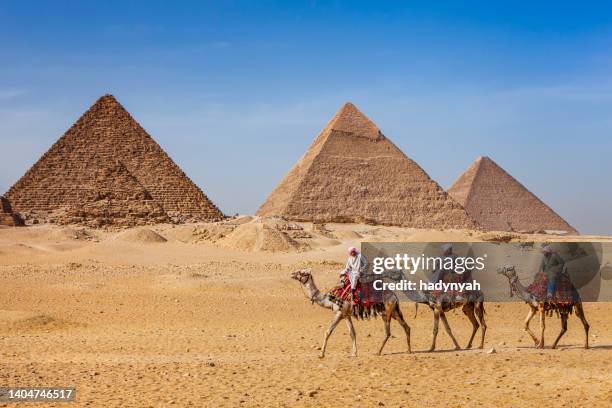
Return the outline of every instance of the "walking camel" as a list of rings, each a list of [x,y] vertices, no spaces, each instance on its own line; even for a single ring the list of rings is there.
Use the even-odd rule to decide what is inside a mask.
[[[439,322],[440,318],[444,326],[445,330],[453,342],[456,350],[462,349],[453,334],[446,317],[446,312],[461,307],[463,312],[468,318],[472,324],[472,332],[468,343],[465,349],[470,349],[479,326],[481,330],[481,336],[479,349],[483,349],[487,327],[484,315],[485,311],[484,306],[484,297],[481,291],[475,291],[465,296],[448,296],[444,294],[441,296],[435,296],[430,293],[417,290],[415,292],[417,297],[416,304],[426,304],[432,310],[434,317],[432,338],[432,342],[429,351],[435,351]]]
[[[419,291],[415,291],[417,298],[416,302],[428,305],[434,313],[434,320],[431,346],[429,351],[434,351],[438,332],[439,321],[441,318],[447,333],[452,340],[457,350],[461,348],[453,334],[446,318],[445,313],[460,306],[474,327],[466,348],[471,348],[476,333],[479,327],[481,328],[481,339],[479,349],[483,348],[487,326],[484,317],[484,302],[482,293],[476,291],[476,295],[466,298],[451,300],[440,297],[436,297],[429,293]],[[332,323],[326,332],[320,356],[324,357],[327,342],[336,326],[342,319],[346,319],[353,344],[353,356],[356,356],[356,337],[352,319],[353,310],[351,302],[345,301],[340,305],[330,299],[329,294],[320,292],[315,283],[310,270],[306,269],[293,272],[291,277],[300,282],[305,289],[310,300],[322,307],[333,310],[336,314]],[[390,292],[386,301],[374,306],[374,315],[381,315],[385,326],[385,337],[377,354],[380,355],[390,335],[390,327],[391,319],[395,319],[404,329],[406,334],[409,354],[411,352],[410,339],[410,328],[403,318],[396,295]]]
[[[311,301],[324,308],[332,310],[335,314],[331,324],[325,333],[323,344],[321,349],[320,358],[325,356],[328,340],[334,330],[341,320],[345,320],[348,327],[352,342],[352,351],[351,356],[356,358],[357,352],[356,335],[352,320],[353,314],[353,304],[349,301],[343,301],[339,304],[335,301],[331,299],[329,293],[322,293],[317,287],[312,276],[310,268],[296,271],[291,274],[291,278],[297,280],[305,289],[308,297]],[[380,355],[387,341],[391,335],[390,329],[391,319],[395,319],[404,329],[407,341],[408,353],[411,353],[410,330],[410,326],[405,321],[399,306],[399,302],[396,295],[391,292],[383,302],[373,305],[371,315],[375,316],[380,315],[383,319],[385,330],[385,337],[379,349],[377,354]]]
[[[536,347],[543,349],[544,345],[545,319],[547,312],[556,311],[561,320],[561,330],[551,348],[555,349],[559,341],[567,330],[568,315],[574,310],[576,315],[581,321],[583,325],[585,333],[585,339],[584,348],[588,350],[589,346],[588,339],[589,325],[585,317],[583,306],[580,300],[574,301],[569,304],[561,304],[554,302],[546,302],[543,300],[539,300],[522,285],[518,277],[514,266],[498,268],[498,273],[507,277],[510,285],[511,295],[515,294],[529,306],[529,312],[524,323],[524,329],[534,341]],[[530,322],[538,310],[540,315],[540,325],[541,333],[539,340],[529,328]]]
[[[472,332],[466,348],[471,349],[476,333],[480,327],[481,335],[479,349],[483,349],[487,327],[484,315],[485,311],[484,304],[484,294],[479,290],[466,292],[459,295],[455,295],[447,293],[436,295],[428,291],[416,290],[406,292],[407,297],[415,302],[415,318],[417,313],[419,304],[425,304],[432,310],[434,318],[432,332],[432,342],[428,352],[435,351],[440,319],[441,319],[446,332],[452,340],[456,350],[462,349],[453,334],[446,317],[446,312],[461,307],[463,312],[468,318],[472,324]],[[393,277],[394,281],[402,280],[406,280],[404,273],[400,271],[398,276]]]

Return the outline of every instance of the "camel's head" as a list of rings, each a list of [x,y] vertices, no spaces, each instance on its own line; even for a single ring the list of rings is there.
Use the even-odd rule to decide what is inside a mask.
[[[310,280],[312,276],[311,273],[311,269],[301,269],[303,270],[298,270],[291,273],[291,278],[296,280],[303,284],[305,284]]]
[[[516,271],[515,266],[505,266],[503,267],[499,267],[497,270],[498,273],[507,277],[510,287],[510,297],[512,297],[517,289],[516,286],[517,281],[518,283],[518,277]]]
[[[505,276],[511,281],[517,278],[517,276],[515,266],[505,266],[497,269],[498,274],[500,274]]]

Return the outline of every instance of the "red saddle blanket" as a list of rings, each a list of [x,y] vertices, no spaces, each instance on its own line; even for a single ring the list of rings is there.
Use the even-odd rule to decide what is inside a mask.
[[[555,290],[553,294],[552,302],[563,304],[572,304],[575,302],[580,300],[579,294],[572,283],[570,277],[565,273],[561,273],[557,275],[555,286]],[[542,301],[546,300],[547,294],[547,288],[548,280],[547,275],[543,272],[538,272],[535,276],[532,284],[527,287],[527,291],[533,295],[538,300]]]
[[[328,293],[334,298],[345,301],[351,301],[353,305],[352,312],[355,317],[361,319],[368,319],[379,315],[383,313],[385,309],[381,294],[374,290],[371,284],[363,284],[358,280],[355,290],[354,295],[352,294],[350,280],[346,272],[342,279],[342,284],[331,289]]]
[[[350,280],[347,272],[342,276],[342,284],[332,288],[329,293],[336,298],[344,300],[348,300],[353,302],[353,304],[360,305],[367,308],[378,302],[375,301],[378,296],[373,296],[371,285],[362,285],[362,282],[358,280],[354,294],[351,299],[352,294]]]

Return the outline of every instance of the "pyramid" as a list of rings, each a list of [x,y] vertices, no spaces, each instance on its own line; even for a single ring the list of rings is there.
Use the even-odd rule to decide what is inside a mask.
[[[471,228],[475,225],[460,205],[456,202],[413,161],[404,154],[388,139],[384,136],[376,125],[365,116],[351,103],[346,103],[336,114],[314,141],[305,154],[289,172],[256,213],[262,216],[275,215],[298,221],[327,222],[351,222],[439,229],[456,228]]]
[[[15,211],[25,215],[27,219],[38,219],[44,222],[126,225],[137,225],[171,221],[177,222],[220,219],[224,216],[217,208],[117,101],[111,94],[99,98],[77,121],[6,194]]]
[[[24,224],[24,223],[20,216],[14,213],[11,205],[9,201],[4,197],[0,195],[0,225],[5,226],[20,226]]]
[[[84,168],[81,174],[82,186],[77,193],[79,205],[70,204],[64,208],[65,212],[56,217],[52,213],[49,217],[56,224],[83,224],[93,227],[99,227],[107,225],[113,225],[130,226],[169,222],[171,221],[163,208],[125,167],[122,163],[117,161],[113,163],[97,163],[89,170]]]
[[[564,231],[568,233],[578,233],[575,229],[519,182],[488,157],[480,157],[455,181],[448,191],[451,196],[461,204],[475,221],[478,226],[486,230],[528,232],[534,232],[551,230],[556,231]]]

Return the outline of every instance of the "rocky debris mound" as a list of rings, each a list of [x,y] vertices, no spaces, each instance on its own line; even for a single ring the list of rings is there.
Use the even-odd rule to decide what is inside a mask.
[[[317,234],[324,237],[329,238],[335,238],[331,230],[330,231],[324,223],[313,223],[312,226],[312,231]]]
[[[94,242],[99,241],[99,237],[97,233],[93,230],[83,227],[60,227],[62,228],[52,229],[49,233],[49,239],[54,240],[58,240],[62,241],[71,240],[92,241]]]
[[[554,211],[509,174],[490,158],[486,157],[480,157],[461,175],[449,189],[449,194],[461,204],[479,227],[488,231],[507,231],[525,233],[535,233],[546,230],[553,230],[557,232],[574,234],[578,232]]]
[[[24,215],[28,223],[51,222],[62,224],[83,224],[94,227],[107,226],[130,226],[166,222],[209,221],[223,219],[223,215],[195,184],[184,173],[163,150],[111,95],[105,95],[98,100],[39,160],[6,194],[16,211]]]
[[[479,238],[484,241],[502,243],[506,243],[519,240],[522,236],[519,234],[512,233],[496,232],[487,232],[479,234]]]
[[[7,226],[20,226],[24,225],[23,219],[17,214],[13,212],[10,202],[4,197],[0,195],[0,225]]]
[[[310,246],[306,243],[298,241],[305,232],[302,227],[297,224],[289,222],[277,217],[265,218],[259,218],[247,223],[239,225],[224,238],[220,241],[221,245],[229,248],[247,251],[295,252],[308,250]]]
[[[158,233],[150,229],[146,228],[137,228],[135,229],[130,229],[126,231],[119,234],[117,238],[127,242],[142,243],[148,244],[155,243],[163,243],[167,242],[167,239]]]
[[[462,207],[454,200],[416,163],[409,158],[381,133],[378,127],[350,103],[346,103],[318,136],[304,155],[280,183],[256,213],[261,216],[283,216],[290,220],[320,223],[331,222],[349,222],[440,229],[469,229],[474,227],[473,222]]]

